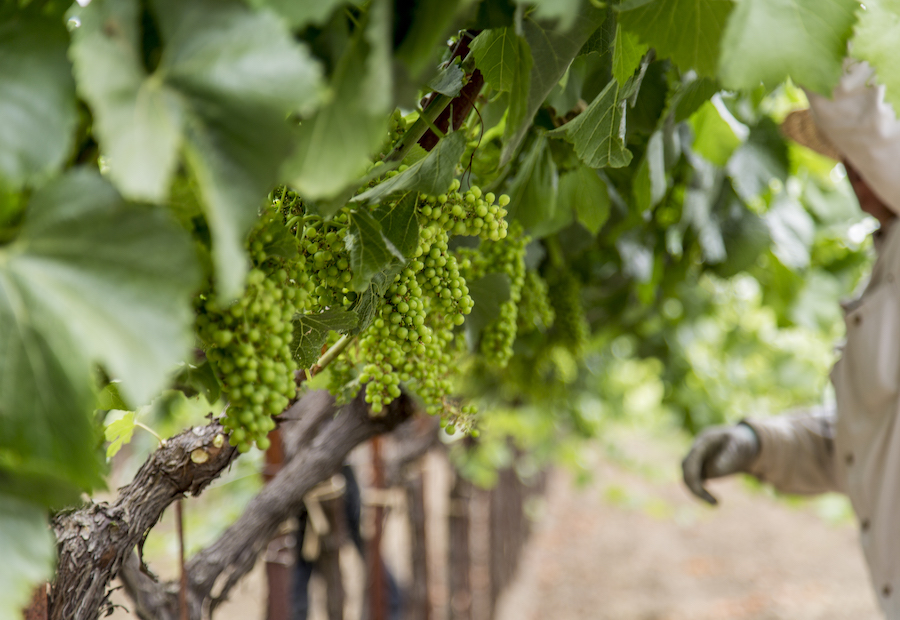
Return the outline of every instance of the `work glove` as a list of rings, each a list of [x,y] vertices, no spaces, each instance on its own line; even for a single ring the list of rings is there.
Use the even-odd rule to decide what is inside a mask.
[[[735,426],[718,426],[707,429],[697,436],[688,454],[682,462],[683,477],[686,485],[693,494],[712,505],[717,505],[717,499],[704,488],[703,483],[707,479],[721,477],[741,472],[747,472],[760,451],[759,439],[751,427],[745,424],[739,424]]]

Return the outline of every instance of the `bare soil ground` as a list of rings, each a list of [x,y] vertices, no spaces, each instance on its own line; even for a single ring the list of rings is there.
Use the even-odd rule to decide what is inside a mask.
[[[570,475],[556,471],[549,487],[544,518],[536,527],[517,579],[502,599],[497,620],[608,620],[867,620],[880,618],[859,546],[854,521],[847,515],[843,498],[834,497],[803,503],[784,501],[742,480],[715,481],[709,488],[721,499],[719,508],[707,508],[690,497],[677,478],[683,442],[631,437],[626,434],[618,440],[620,458],[598,458],[593,483],[577,489]]]

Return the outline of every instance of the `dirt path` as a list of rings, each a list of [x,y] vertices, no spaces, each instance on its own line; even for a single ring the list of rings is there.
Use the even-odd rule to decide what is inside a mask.
[[[795,506],[740,480],[720,481],[710,486],[721,501],[719,509],[706,508],[688,497],[676,477],[682,442],[635,440],[626,435],[615,444],[621,448],[621,459],[598,458],[594,483],[576,490],[569,475],[558,471],[551,482],[545,517],[537,527],[515,583],[502,599],[497,620],[739,620],[867,620],[881,618],[870,590],[852,519],[842,517],[836,525],[816,513],[846,510],[842,499],[835,497]]]

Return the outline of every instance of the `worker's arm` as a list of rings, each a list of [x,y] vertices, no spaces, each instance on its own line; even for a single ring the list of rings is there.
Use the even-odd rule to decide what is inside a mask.
[[[814,494],[832,491],[844,492],[836,473],[834,442],[835,415],[833,410],[818,410],[758,420],[748,420],[744,422],[754,430],[760,441],[760,452],[747,471],[762,480],[771,484],[781,492],[799,494]]]
[[[787,493],[810,494],[840,490],[835,473],[833,439],[834,416],[832,412],[815,411],[758,420],[746,420],[735,426],[720,426],[707,429],[697,437],[682,464],[685,483],[694,494],[713,505],[717,501],[703,486],[704,480],[740,473],[748,473],[774,485],[778,490]]]

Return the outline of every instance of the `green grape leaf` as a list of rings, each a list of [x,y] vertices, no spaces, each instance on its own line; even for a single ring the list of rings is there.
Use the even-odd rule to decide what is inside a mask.
[[[465,74],[458,63],[450,63],[436,76],[428,83],[428,87],[437,92],[450,97],[456,97],[460,92],[464,84]]]
[[[684,71],[694,69],[701,77],[715,77],[720,52],[720,44],[728,17],[735,5],[731,0],[629,0],[619,5],[618,21],[621,26],[637,35],[640,41],[656,50],[659,57],[670,58]]]
[[[282,169],[281,176],[306,198],[315,200],[335,198],[351,183],[364,174],[370,163],[370,156],[378,147],[385,136],[388,109],[373,105],[378,98],[371,100],[365,96],[359,87],[361,82],[366,82],[369,68],[366,60],[372,48],[366,41],[365,31],[361,28],[338,61],[332,77],[331,86],[334,92],[331,102],[324,106],[311,118],[303,121],[300,127],[297,147]]]
[[[387,289],[394,280],[395,276],[401,272],[405,265],[396,260],[385,269],[375,274],[366,290],[359,295],[351,310],[355,312],[359,318],[359,324],[349,333],[356,335],[366,329],[374,319],[377,311],[383,301],[383,297]]]
[[[455,168],[466,148],[465,134],[461,131],[451,133],[444,137],[426,157],[395,176],[384,181],[363,193],[354,197],[351,202],[363,204],[376,204],[396,194],[412,191],[434,196],[441,194],[449,188],[454,176]]]
[[[171,0],[154,0],[153,5],[165,47],[159,66],[151,75],[144,70],[138,2],[98,0],[75,11],[82,24],[75,30],[71,52],[79,91],[93,109],[96,133],[109,160],[109,176],[127,198],[158,203],[166,200],[180,149],[197,180],[213,239],[213,254],[219,293],[229,299],[239,294],[248,265],[243,250],[243,240],[256,220],[259,200],[275,183],[279,167],[290,151],[291,139],[285,119],[289,112],[306,110],[319,103],[320,68],[303,46],[294,41],[284,24],[268,11],[253,11],[238,1],[198,0],[188,3]]]
[[[641,64],[641,60],[649,48],[646,44],[641,43],[635,34],[622,28],[620,24],[616,26],[616,33],[613,48],[613,76],[621,87],[632,77]]]
[[[516,7],[512,0],[482,0],[479,4],[475,15],[472,20],[468,25],[471,30],[483,30],[511,26],[514,24]]]
[[[763,83],[773,88],[789,76],[795,82],[826,96],[830,95],[841,75],[843,58],[847,55],[847,42],[852,32],[859,4],[856,0],[755,0],[751,2],[738,2],[725,30],[719,73],[724,87],[732,89],[752,89]]]
[[[691,182],[684,194],[682,214],[682,224],[689,224],[696,232],[705,262],[712,264],[721,263],[726,257],[725,248],[721,228],[713,212],[713,207],[721,189],[721,172],[713,165],[704,159],[691,153],[688,159],[694,169]]]
[[[510,202],[507,207],[508,217],[520,221],[525,229],[531,229],[548,219],[552,218],[556,210],[558,175],[548,143],[547,134],[543,132],[537,136],[509,188]]]
[[[41,583],[47,582],[53,578],[57,554],[57,543],[48,525],[48,513],[40,506],[0,493],[0,553],[3,561],[0,565],[0,617],[13,619],[21,617],[22,610],[26,607],[35,588]]]
[[[712,102],[706,101],[695,114],[691,116],[689,121],[694,133],[695,138],[692,147],[695,152],[717,166],[724,167],[736,149],[741,145],[741,141],[726,120],[722,118],[716,106]]]
[[[281,16],[294,31],[308,25],[324,25],[331,14],[339,7],[346,4],[355,5],[359,2],[344,0],[316,0],[316,2],[291,0],[250,0],[249,4],[258,7],[267,7]]]
[[[601,61],[607,60],[607,56],[611,56],[617,28],[617,23],[612,13],[612,6],[607,7],[607,13],[600,27],[598,27],[585,43],[579,51],[579,56],[595,53],[599,55]]]
[[[318,314],[298,315],[293,318],[293,332],[294,336],[292,344],[293,356],[295,360],[301,368],[311,368],[322,355],[322,349],[331,331],[346,333],[357,327],[359,319],[355,312],[341,309],[332,309]]]
[[[517,4],[524,4],[530,6],[534,6],[534,14],[537,19],[544,20],[550,22],[557,21],[557,30],[563,32],[568,31],[575,23],[580,11],[582,0],[515,0]]]
[[[648,142],[646,150],[634,178],[633,189],[636,205],[639,211],[643,212],[659,204],[665,196],[668,186],[665,170],[664,138],[662,131],[656,131],[651,136]]]
[[[514,40],[518,43],[518,61],[515,66],[515,70],[508,99],[508,108],[503,137],[504,141],[514,138],[512,129],[528,124],[531,82],[534,71],[534,61],[530,46],[523,37],[518,37]]]
[[[885,85],[885,100],[893,105],[894,110],[900,110],[900,74],[896,62],[898,52],[896,34],[898,25],[900,25],[900,0],[875,0],[865,2],[866,10],[858,13],[859,20],[851,44],[854,58],[867,61],[875,69],[879,83]]]
[[[419,228],[416,213],[416,208],[418,201],[418,193],[410,191],[392,203],[383,203],[376,208],[372,214],[376,221],[381,225],[382,233],[387,240],[405,257],[410,257],[418,246],[419,238]]]
[[[66,55],[68,37],[62,21],[43,18],[31,12],[20,11],[0,20],[0,101],[0,118],[4,119],[0,126],[0,183],[16,188],[26,183],[37,183],[59,169],[69,152],[77,119],[74,83]]]
[[[490,273],[478,279],[467,283],[470,295],[474,303],[471,313],[466,317],[464,326],[468,348],[473,352],[477,350],[481,333],[484,328],[500,316],[501,305],[511,298],[511,288],[509,278],[506,274],[496,273]]]
[[[621,89],[613,78],[587,109],[574,119],[549,134],[554,137],[562,137],[572,144],[578,157],[590,168],[610,167],[617,168],[626,166],[631,162],[632,154],[625,146],[625,131],[624,114],[629,85]]]
[[[516,34],[514,29],[510,27],[487,30],[480,33],[471,44],[470,50],[475,60],[476,65],[483,75],[486,82],[498,91],[512,91],[523,66],[527,66],[525,70],[525,79],[530,68],[531,58],[527,45],[524,40]]]
[[[674,122],[679,123],[687,119],[692,115],[720,89],[718,81],[707,78],[700,78],[691,81],[678,89],[673,97],[674,109]]]
[[[369,48],[366,58],[366,75],[360,86],[359,96],[366,102],[369,109],[381,111],[386,114],[394,108],[393,9],[393,0],[372,0],[368,6],[367,22],[365,26],[364,36]],[[459,79],[461,89],[462,75]],[[448,67],[448,72],[452,75],[452,71]]]
[[[522,97],[522,93],[514,88],[511,106],[504,135],[504,145],[499,164],[504,165],[512,159],[532,125],[532,120],[543,103],[562,78],[571,63],[594,32],[599,28],[606,18],[606,11],[595,7],[589,2],[584,2],[573,27],[567,31],[558,31],[554,25],[543,25],[526,16],[523,25],[523,33],[533,60],[527,85],[522,79],[517,82],[527,88],[527,97]],[[525,106],[521,110],[513,108],[520,102]]]
[[[401,252],[384,236],[381,225],[370,213],[364,210],[357,210],[350,213],[350,222],[349,231],[345,238],[345,243],[350,256],[351,268],[353,272],[353,279],[350,284],[354,291],[361,292],[365,290],[373,276],[395,260],[404,258]]]
[[[763,117],[760,123],[750,131],[747,141],[736,150],[728,161],[726,170],[738,195],[746,202],[752,202],[767,192],[773,180],[777,180],[783,183],[787,180],[789,167],[788,150],[776,124],[768,117]]]
[[[112,382],[103,387],[97,395],[97,399],[96,408],[102,410],[128,410],[129,408],[119,393],[118,387],[118,383]]]
[[[109,176],[126,197],[161,203],[167,196],[170,181],[177,162],[184,120],[184,112],[175,92],[160,80],[150,81],[144,70],[140,44],[139,5],[135,2],[103,2],[80,12],[81,25],[74,32],[72,52],[80,94],[87,100],[95,113],[94,130],[109,161]]]
[[[126,412],[124,415],[106,426],[105,433],[105,440],[111,444],[107,447],[106,456],[109,459],[116,455],[123,445],[130,443],[135,429],[135,412]]]
[[[183,364],[173,383],[176,388],[187,395],[200,394],[210,403],[216,402],[221,394],[221,387],[211,362],[208,360],[198,365],[187,363]]]
[[[263,224],[256,237],[271,236],[271,241],[264,243],[264,251],[267,256],[276,256],[288,260],[292,260],[298,257],[298,243],[296,238],[284,224],[280,215],[270,215]]]
[[[596,170],[581,165],[574,170],[561,174],[559,181],[559,202],[574,212],[578,220],[592,235],[596,235],[608,218],[610,213],[611,202],[607,186]]]
[[[53,489],[64,480],[82,490],[99,483],[99,466],[93,451],[96,436],[89,415],[95,403],[90,391],[92,364],[99,363],[109,375],[121,381],[118,388],[129,404],[144,403],[166,383],[170,369],[191,349],[193,315],[190,300],[200,279],[189,237],[161,210],[126,205],[106,181],[90,171],[74,170],[48,184],[33,195],[19,237],[0,249],[0,471],[5,463],[16,462],[36,477],[47,476]],[[0,490],[5,481],[0,474]]]
[[[414,0],[403,7],[412,18],[399,46],[395,47],[395,57],[405,63],[409,70],[410,75],[417,79],[436,65],[442,44],[453,32],[456,19],[463,14],[472,5],[472,0],[446,0],[438,2],[431,0]]]
[[[767,224],[761,217],[746,209],[733,194],[732,201],[725,217],[722,221],[721,229],[726,253],[726,260],[714,266],[714,272],[723,277],[729,278],[753,266],[761,255],[768,250],[771,243],[771,238]]]
[[[777,198],[771,208],[764,217],[772,239],[772,251],[781,263],[786,267],[795,271],[806,268],[810,262],[810,253],[815,235],[815,224],[812,218],[801,204],[783,192]]]

